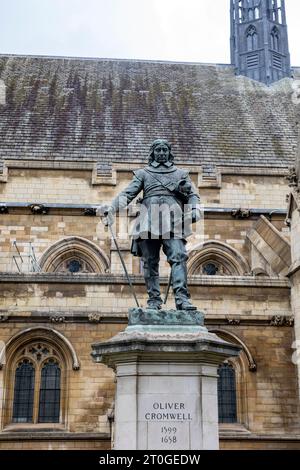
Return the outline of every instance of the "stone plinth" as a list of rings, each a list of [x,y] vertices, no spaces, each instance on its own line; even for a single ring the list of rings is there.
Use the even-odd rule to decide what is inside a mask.
[[[95,361],[104,363],[115,369],[117,382],[115,413],[115,449],[139,449],[148,450],[159,449],[178,450],[183,449],[190,450],[219,449],[218,427],[217,374],[218,365],[228,357],[238,355],[239,347],[226,342],[211,333],[203,326],[203,316],[202,312],[155,311],[132,308],[129,312],[129,325],[125,330],[108,341],[91,345],[93,349],[92,355]]]

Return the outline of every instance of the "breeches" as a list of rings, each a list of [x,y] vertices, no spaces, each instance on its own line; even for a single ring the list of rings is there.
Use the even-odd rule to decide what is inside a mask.
[[[186,262],[188,258],[186,251],[186,244],[185,240],[181,239],[147,239],[139,242],[142,254],[142,257],[144,265],[144,273],[145,277],[159,276],[159,271],[160,251],[161,247],[167,258],[167,260],[171,267],[175,265],[178,265]]]

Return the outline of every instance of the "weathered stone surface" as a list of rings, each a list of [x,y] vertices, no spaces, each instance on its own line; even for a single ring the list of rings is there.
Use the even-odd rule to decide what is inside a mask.
[[[167,355],[172,362],[182,357],[187,361],[202,360],[209,357],[211,362],[218,365],[226,357],[238,355],[241,348],[237,344],[234,345],[220,338],[216,334],[208,332],[205,327],[197,325],[182,325],[178,324],[168,325],[154,324],[140,325],[136,324],[127,328],[111,338],[107,341],[92,344],[92,356],[95,362],[102,362],[106,364],[110,367],[114,367],[119,361],[124,362],[138,359],[141,353],[150,360],[154,359],[158,361],[162,358],[166,359]]]
[[[137,308],[129,309],[128,326],[137,325],[197,325],[204,326],[204,313],[197,311],[189,311],[167,310],[158,310]]]

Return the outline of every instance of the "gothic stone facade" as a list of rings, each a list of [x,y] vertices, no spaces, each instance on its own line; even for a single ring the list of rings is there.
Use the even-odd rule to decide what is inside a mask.
[[[156,137],[165,137],[172,143],[177,165],[188,169],[204,204],[204,244],[194,236],[189,239],[189,279],[193,301],[206,315],[206,328],[243,347],[240,358],[228,362],[235,375],[236,413],[231,422],[220,423],[220,444],[223,449],[300,449],[299,386],[296,360],[292,361],[294,341],[299,338],[299,277],[297,273],[299,225],[296,207],[291,202],[289,212],[295,236],[290,237],[290,227],[286,225],[288,184],[288,167],[294,164],[297,146],[295,88],[298,71],[294,71],[295,79],[286,78],[269,87],[245,77],[235,77],[232,66],[128,61],[0,56],[1,97],[0,112],[0,245],[0,338],[2,349],[0,369],[0,449],[110,449],[113,435],[114,372],[103,365],[93,364],[90,354],[92,342],[108,339],[126,327],[128,309],[133,303],[117,254],[108,233],[92,209],[100,203],[110,200],[131,180],[131,171],[146,163],[149,144]],[[130,240],[124,238],[119,241],[140,302],[145,305],[146,297],[139,259],[130,257]],[[168,266],[164,263],[160,272],[163,288],[167,286]],[[137,210],[134,205],[130,217],[134,219]],[[171,296],[167,305],[172,308],[173,300]]]

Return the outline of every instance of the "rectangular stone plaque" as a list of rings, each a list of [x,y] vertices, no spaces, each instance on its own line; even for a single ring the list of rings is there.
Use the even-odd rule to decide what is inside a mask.
[[[190,449],[190,431],[200,419],[199,415],[199,408],[197,405],[199,399],[198,395],[174,394],[175,395],[165,394],[145,394],[144,396],[140,395],[138,414],[138,421],[148,424],[142,428],[147,430],[147,438],[148,448],[153,449]]]

